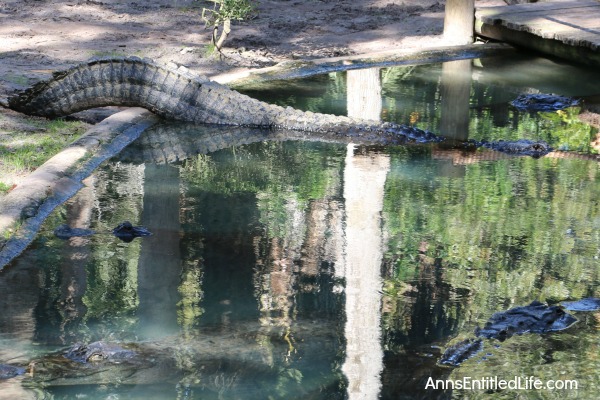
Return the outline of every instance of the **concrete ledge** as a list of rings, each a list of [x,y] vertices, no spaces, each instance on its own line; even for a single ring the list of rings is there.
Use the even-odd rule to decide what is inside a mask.
[[[600,52],[589,47],[571,45],[555,39],[544,38],[528,32],[513,30],[502,25],[494,25],[483,23],[476,23],[475,32],[480,36],[487,38],[505,42],[518,46],[534,50],[547,55],[557,57],[573,63],[577,63],[596,67],[600,66]]]
[[[133,141],[146,129],[159,121],[158,117],[143,108],[132,108],[110,116],[92,128],[82,137],[57,154],[28,176],[16,187],[0,200],[0,270],[29,245],[43,222],[54,209],[75,194],[83,186],[82,181],[105,160],[116,154]]]
[[[226,73],[210,77],[211,80],[236,88],[271,80],[290,79],[305,77],[323,73],[373,67],[387,67],[397,65],[415,65],[499,55],[505,52],[513,52],[514,48],[510,45],[499,43],[487,43],[456,46],[452,45],[419,49],[396,50],[349,56],[309,60],[286,61],[271,67],[249,70],[236,73]]]

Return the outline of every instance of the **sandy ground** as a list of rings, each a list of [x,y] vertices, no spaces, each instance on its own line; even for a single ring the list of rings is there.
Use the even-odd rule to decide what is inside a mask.
[[[116,55],[133,55],[152,58],[160,62],[172,61],[208,76],[238,69],[269,66],[284,60],[361,54],[386,50],[435,46],[440,44],[443,27],[444,0],[258,0],[254,18],[247,21],[235,22],[225,50],[226,57],[222,61],[214,57],[206,57],[206,47],[210,33],[204,26],[200,18],[202,7],[210,7],[210,2],[190,0],[155,0],[151,1],[103,0],[0,0],[0,96],[5,96],[16,89],[21,89],[39,79],[48,77],[51,72],[94,57]],[[505,4],[500,0],[478,0],[476,5]]]

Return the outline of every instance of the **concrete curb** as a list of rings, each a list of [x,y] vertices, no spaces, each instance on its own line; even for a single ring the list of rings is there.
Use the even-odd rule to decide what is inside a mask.
[[[285,61],[270,67],[246,70],[238,72],[227,73],[211,76],[210,80],[236,88],[240,88],[266,81],[275,80],[300,78],[324,73],[372,67],[384,67],[398,65],[414,65],[481,57],[501,55],[507,52],[514,52],[515,48],[509,45],[501,43],[485,43],[487,44],[452,45],[422,49],[408,49],[394,50],[357,55],[309,60]]]
[[[29,245],[44,221],[54,209],[74,195],[83,186],[82,181],[105,160],[113,156],[140,136],[142,132],[159,121],[158,117],[143,108],[131,108],[113,115],[91,128],[86,134],[49,160],[24,179],[17,187],[0,200],[0,270]]]

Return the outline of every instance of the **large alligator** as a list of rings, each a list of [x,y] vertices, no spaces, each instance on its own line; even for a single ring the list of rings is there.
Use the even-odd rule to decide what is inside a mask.
[[[40,82],[28,89],[11,96],[8,100],[9,107],[22,113],[52,118],[65,116],[88,109],[105,106],[136,106],[143,107],[165,118],[196,123],[207,123],[254,127],[279,128],[319,133],[334,133],[349,137],[360,137],[374,134],[390,138],[395,143],[414,142],[440,142],[443,138],[425,130],[410,126],[388,122],[382,123],[368,120],[301,111],[296,109],[269,104],[252,98],[191,72],[188,68],[171,65],[159,65],[150,60],[134,57],[97,59],[54,74],[50,80]],[[552,150],[545,142],[521,142],[514,146],[485,146],[495,150],[520,155],[543,156]]]
[[[133,57],[123,58],[107,58],[97,59],[54,74],[51,80],[40,82],[8,99],[9,108],[28,114],[52,118],[66,116],[79,111],[104,106],[136,106],[143,107],[165,118],[190,122],[289,129],[316,132],[331,132],[360,135],[363,131],[376,131],[383,135],[397,135],[413,141],[425,142],[440,140],[433,133],[408,126],[390,123],[381,124],[367,120],[308,112],[270,104],[257,100],[191,72],[186,68],[173,65],[159,65],[150,60]]]

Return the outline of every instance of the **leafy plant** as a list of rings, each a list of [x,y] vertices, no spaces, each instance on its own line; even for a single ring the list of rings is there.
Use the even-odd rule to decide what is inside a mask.
[[[203,8],[202,13],[202,19],[205,23],[207,28],[212,28],[211,44],[217,51],[221,52],[223,44],[231,31],[231,21],[238,20],[243,20],[249,17],[255,9],[255,7],[250,0],[208,0],[214,4],[213,8]]]

